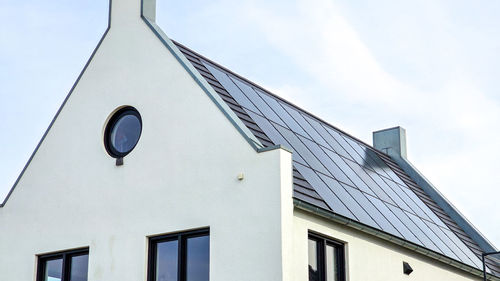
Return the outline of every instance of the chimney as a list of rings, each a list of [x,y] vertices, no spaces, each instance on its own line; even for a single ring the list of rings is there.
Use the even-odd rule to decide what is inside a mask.
[[[391,128],[385,129],[373,132],[373,146],[378,150],[392,157],[399,157],[407,159],[406,138],[406,132],[404,128],[398,126]]]
[[[110,0],[111,7],[110,14],[111,24],[116,23],[115,26],[127,25],[131,22],[136,22],[142,17],[150,21],[151,22],[155,22],[156,14],[156,0]]]

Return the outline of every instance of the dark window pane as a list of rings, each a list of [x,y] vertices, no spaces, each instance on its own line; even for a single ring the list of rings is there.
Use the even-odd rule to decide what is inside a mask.
[[[337,281],[338,279],[338,258],[338,252],[336,248],[330,245],[326,245],[326,262],[325,260],[326,268],[326,281]]]
[[[319,281],[320,279],[319,273],[318,254],[318,242],[314,240],[310,239],[308,241],[308,257],[309,263],[308,261],[309,277],[309,281]]]
[[[201,236],[199,237],[193,237],[187,239],[187,250],[186,257],[187,261],[186,266],[186,281],[209,281],[209,236]]]
[[[62,266],[63,260],[61,259],[57,259],[53,260],[47,260],[45,264],[45,272],[44,281],[60,281],[62,277]]]
[[[88,255],[81,255],[77,256],[73,256],[71,259],[71,266],[70,281],[87,281],[88,269]]]
[[[157,244],[156,271],[156,281],[177,281],[178,269],[178,241],[177,240],[173,241],[162,242]]]
[[[132,149],[137,143],[139,139],[141,132],[141,122],[137,116],[133,115],[125,115],[118,120],[114,126],[111,132],[111,143],[114,149],[121,153],[126,153],[132,150]]]

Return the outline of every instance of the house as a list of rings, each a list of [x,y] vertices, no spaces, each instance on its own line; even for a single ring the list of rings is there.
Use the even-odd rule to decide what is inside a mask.
[[[373,147],[355,138],[176,42],[171,41],[155,23],[155,0],[111,0],[108,28],[14,186],[0,208],[0,276],[3,281],[32,280],[110,281],[117,280],[216,280],[270,280],[480,280],[482,276],[481,252],[497,251],[406,158],[405,130],[399,127],[375,132]],[[500,265],[494,259],[486,259],[488,280],[500,280]]]

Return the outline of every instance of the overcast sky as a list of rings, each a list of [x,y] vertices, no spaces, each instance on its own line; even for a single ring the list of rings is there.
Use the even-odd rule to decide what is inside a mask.
[[[440,0],[402,1],[392,0],[370,1],[327,0],[277,1],[224,0],[192,1],[158,0],[158,23],[169,36],[311,112],[370,144],[372,131],[399,125],[407,129],[409,158],[454,205],[499,248],[500,244],[500,31],[500,1],[480,1]],[[13,184],[106,28],[108,1],[60,0],[1,0],[0,6],[0,198],[4,197]]]

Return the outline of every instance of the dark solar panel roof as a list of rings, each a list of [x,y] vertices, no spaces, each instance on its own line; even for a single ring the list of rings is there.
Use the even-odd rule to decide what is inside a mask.
[[[458,227],[440,207],[394,162],[386,155],[366,144],[278,97],[255,84],[210,61],[176,42],[182,52],[199,72],[264,146],[281,144],[293,150],[293,171],[294,197],[301,200],[419,245],[473,267],[482,268],[482,263],[479,257],[482,251],[479,246]],[[498,268],[490,261],[490,268],[496,272]]]

